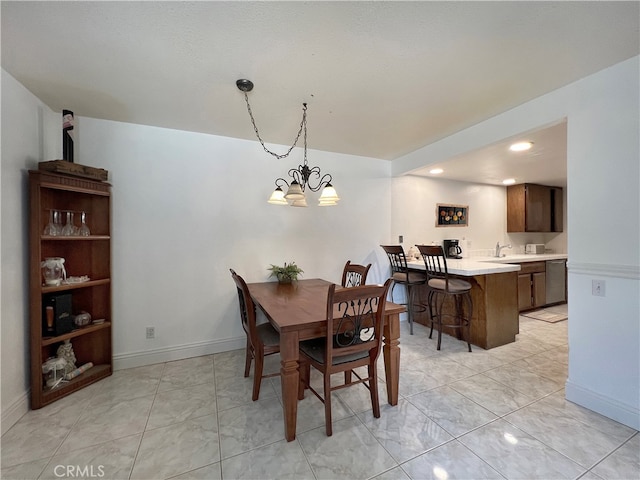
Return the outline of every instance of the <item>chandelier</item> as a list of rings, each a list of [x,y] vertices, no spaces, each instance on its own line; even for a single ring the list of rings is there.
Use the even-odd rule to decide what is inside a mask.
[[[250,80],[240,79],[235,82],[239,90],[243,92],[251,122],[257,137],[266,152],[278,159],[287,158],[303,134],[304,147],[303,164],[288,171],[289,181],[283,178],[277,178],[275,182],[276,188],[269,198],[268,203],[279,205],[289,205],[299,207],[307,207],[305,190],[316,192],[323,189],[319,199],[319,206],[335,206],[340,199],[331,183],[332,177],[329,173],[321,174],[320,168],[316,166],[312,168],[308,166],[307,157],[307,104],[303,102],[302,118],[298,132],[292,145],[283,155],[271,151],[267,148],[258,131],[249,102],[247,93],[253,89],[253,84]]]

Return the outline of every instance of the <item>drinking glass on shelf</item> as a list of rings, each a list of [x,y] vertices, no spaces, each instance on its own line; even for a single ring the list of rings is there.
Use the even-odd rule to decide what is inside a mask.
[[[62,230],[62,231],[61,235],[66,236],[72,236],[76,234],[76,229],[74,225],[74,213],[71,211],[66,211],[66,223]]]
[[[81,224],[77,233],[81,236],[89,236],[90,234],[90,230],[86,223],[86,214],[83,210],[81,213]]]
[[[62,217],[61,219],[62,212],[59,210],[54,210],[54,223],[56,231],[56,235],[58,235],[58,236],[62,234],[63,225],[62,224]]]
[[[56,236],[60,234],[61,230],[57,224],[56,225],[56,220],[59,220],[59,214],[57,210],[51,209],[49,211],[49,222],[46,226],[44,230],[43,234],[49,236]]]

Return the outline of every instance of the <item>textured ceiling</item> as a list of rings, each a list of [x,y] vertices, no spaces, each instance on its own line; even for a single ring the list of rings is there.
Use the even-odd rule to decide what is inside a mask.
[[[255,140],[242,95],[234,85],[237,78],[248,78],[256,84],[249,97],[260,133],[267,143],[290,145],[299,126],[302,102],[308,102],[309,148],[391,160],[639,53],[639,2],[79,2],[2,2],[2,67],[54,110],[70,109],[77,115]]]

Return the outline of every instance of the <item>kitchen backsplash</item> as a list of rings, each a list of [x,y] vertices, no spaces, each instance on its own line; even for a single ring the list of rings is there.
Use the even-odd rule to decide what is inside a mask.
[[[490,249],[473,249],[463,250],[462,256],[467,258],[480,257],[490,257],[495,255],[495,247]],[[501,250],[501,254],[508,256],[513,255],[520,255],[525,254],[525,245],[512,245],[512,249],[505,248]],[[545,254],[550,254],[557,253],[554,248],[545,248]],[[505,245],[501,241],[500,245]]]

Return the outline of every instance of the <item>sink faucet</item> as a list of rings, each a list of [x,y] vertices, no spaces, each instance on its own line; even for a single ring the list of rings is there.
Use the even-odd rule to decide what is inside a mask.
[[[496,243],[495,257],[501,257],[505,256],[505,254],[501,254],[501,250],[504,248],[508,248],[510,249],[512,248],[511,244],[501,246],[499,242]]]

